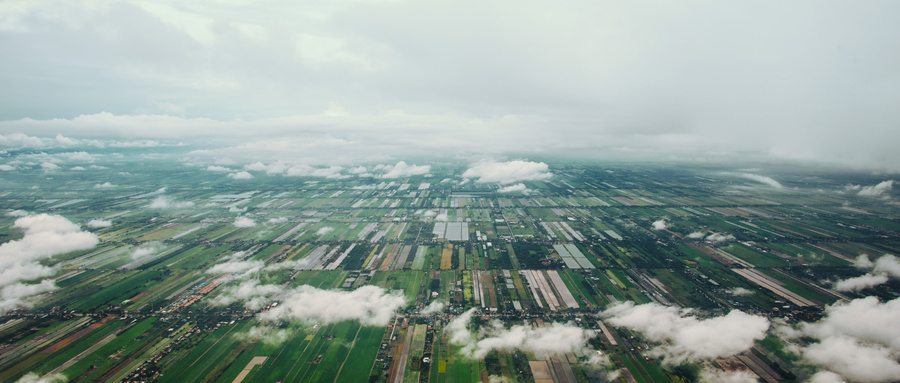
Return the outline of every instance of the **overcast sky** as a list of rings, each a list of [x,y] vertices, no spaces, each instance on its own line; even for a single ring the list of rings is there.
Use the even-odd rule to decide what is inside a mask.
[[[343,162],[399,157],[403,154],[575,154],[601,158],[690,159],[710,161],[726,158],[809,161],[900,171],[900,35],[900,1],[792,1],[448,1],[73,1],[5,0],[0,7],[0,134],[190,140],[216,138],[237,153],[283,154],[304,147],[312,157],[328,153]]]

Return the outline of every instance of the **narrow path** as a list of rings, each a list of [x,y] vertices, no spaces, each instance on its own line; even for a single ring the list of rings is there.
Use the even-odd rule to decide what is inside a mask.
[[[355,345],[357,339],[360,332],[364,325],[360,325],[355,336],[354,337],[353,341],[352,341],[348,350],[347,355],[341,365],[337,373],[336,372],[334,383],[337,383],[340,376],[342,370],[347,360]]]
[[[47,374],[51,376],[55,374],[61,373],[67,369],[87,356],[91,354],[101,347],[105,345],[110,342],[119,335],[115,333],[112,333],[103,338],[93,345],[87,349],[61,365]]]

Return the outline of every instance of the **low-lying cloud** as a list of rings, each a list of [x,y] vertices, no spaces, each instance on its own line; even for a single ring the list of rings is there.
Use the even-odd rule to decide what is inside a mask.
[[[834,286],[835,290],[842,291],[857,291],[886,283],[890,277],[900,277],[900,259],[890,254],[886,254],[879,258],[874,262],[870,261],[867,254],[862,254],[855,259],[854,266],[861,268],[872,268],[872,271],[863,275],[836,282]]]
[[[702,319],[692,316],[690,310],[682,310],[653,303],[636,305],[632,302],[615,304],[599,314],[610,323],[643,333],[647,339],[660,343],[667,342],[653,349],[651,353],[655,356],[661,356],[665,364],[680,364],[687,361],[693,362],[734,355],[747,350],[752,347],[755,341],[763,338],[770,324],[765,317],[747,314],[738,310],[733,310],[724,316]]]
[[[65,383],[70,381],[64,374],[59,373],[51,375],[41,376],[33,372],[29,372],[29,373],[21,377],[16,383]]]
[[[706,241],[714,242],[718,242],[720,243],[722,242],[733,241],[736,239],[733,234],[712,233],[705,238]]]
[[[261,342],[267,345],[274,346],[280,345],[291,337],[292,333],[286,329],[277,329],[270,326],[258,326],[251,328],[245,332],[241,332],[234,335],[234,337],[242,341]]]
[[[239,171],[237,172],[228,174],[228,177],[238,180],[239,179],[250,179],[254,178],[252,174],[246,171]]]
[[[316,235],[319,236],[323,236],[333,231],[334,231],[334,227],[322,227],[316,231]]]
[[[504,162],[498,162],[491,160],[479,162],[473,165],[462,174],[462,178],[477,178],[476,182],[482,183],[493,182],[504,184],[509,184],[514,182],[543,180],[552,177],[552,173],[549,172],[549,167],[546,163],[517,160]]]
[[[847,189],[854,190],[858,190],[857,195],[861,196],[872,197],[876,197],[881,196],[885,193],[891,190],[895,181],[893,180],[887,180],[874,185],[868,186],[854,185],[850,185]]]
[[[699,383],[758,383],[758,378],[756,374],[748,371],[723,371],[711,366],[707,366],[701,370],[699,378]]]
[[[273,296],[280,293],[284,290],[282,286],[260,284],[258,280],[251,280],[240,281],[238,284],[225,287],[220,294],[211,300],[211,304],[217,306],[226,306],[238,302],[242,303],[245,308],[252,310],[259,310],[272,300]]]
[[[247,217],[240,216],[242,217],[237,217],[233,223],[234,226],[240,228],[247,228],[256,226],[256,222],[252,219]]]
[[[664,219],[660,219],[651,223],[653,229],[661,231],[662,230],[666,230],[668,227],[667,223]]]
[[[304,285],[285,292],[282,303],[266,312],[259,314],[259,318],[263,320],[297,320],[305,322],[334,322],[346,320],[355,320],[364,325],[377,326],[385,326],[399,309],[406,305],[406,298],[400,292],[389,292],[377,286],[364,286],[352,291],[322,290],[308,285]]]
[[[101,228],[110,227],[112,224],[112,222],[108,220],[96,219],[91,219],[86,223],[88,227],[95,228]]]
[[[500,193],[521,192],[522,192],[527,190],[527,186],[522,183],[517,183],[519,184],[509,185],[511,186],[502,187],[497,190]]]
[[[39,263],[41,259],[73,251],[89,249],[97,245],[100,240],[93,233],[82,231],[80,227],[62,216],[43,214],[20,217],[14,223],[14,227],[25,230],[24,236],[20,239],[0,244],[0,312],[5,312],[18,306],[27,304],[27,299],[33,295],[54,290],[55,286],[51,280],[44,280],[37,284],[25,284],[21,282],[46,277],[54,273],[54,270]]]
[[[900,380],[900,365],[897,361],[900,356],[900,324],[897,320],[900,315],[900,298],[882,303],[875,297],[867,297],[846,302],[842,302],[826,307],[824,316],[820,321],[801,323],[798,327],[799,331],[788,331],[784,333],[791,337],[806,336],[819,341],[800,348],[801,354],[805,360],[833,373],[825,374],[818,378],[824,382],[841,381],[835,379],[834,373],[850,381],[859,382],[890,382]]]
[[[694,239],[701,239],[705,237],[706,236],[706,232],[698,231],[697,232],[693,232],[687,235],[687,238]]]
[[[419,312],[420,315],[430,315],[439,313],[443,312],[445,307],[445,303],[440,301],[435,300],[428,305]]]
[[[407,177],[417,175],[423,175],[428,174],[431,170],[431,165],[410,165],[403,161],[400,161],[393,165],[376,165],[373,170],[377,172],[383,173],[377,176],[380,178],[387,178],[389,179],[394,178]]]
[[[165,196],[159,196],[150,203],[147,208],[156,209],[181,209],[188,208],[194,206],[194,203],[190,201],[176,201],[172,200]]]
[[[784,187],[782,184],[768,176],[757,175],[757,174],[746,173],[741,175],[742,177],[768,185],[776,189],[783,189]]]
[[[552,323],[543,327],[534,328],[523,325],[517,325],[506,329],[500,321],[493,321],[490,326],[482,329],[476,334],[469,331],[468,326],[477,308],[472,308],[451,321],[444,330],[450,334],[450,342],[462,346],[460,353],[466,357],[476,359],[483,359],[491,350],[512,350],[516,349],[540,353],[562,353],[584,348],[588,339],[593,336],[593,332],[571,324]]]

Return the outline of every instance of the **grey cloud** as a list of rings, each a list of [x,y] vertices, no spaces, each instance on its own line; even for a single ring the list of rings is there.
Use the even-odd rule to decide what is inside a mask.
[[[887,180],[872,186],[864,186],[859,189],[858,195],[862,196],[875,197],[880,196],[887,192],[891,190],[895,181],[893,180]]]
[[[32,2],[26,6],[5,8],[0,39],[10,49],[0,81],[8,90],[0,100],[7,106],[0,132],[48,135],[143,135],[148,140],[175,137],[246,137],[251,130],[269,137],[316,130],[315,138],[380,145],[378,153],[408,151],[454,155],[475,146],[474,152],[562,153],[580,156],[699,160],[738,158],[812,161],[881,168],[893,168],[900,156],[889,144],[900,140],[895,112],[897,61],[889,40],[900,29],[890,15],[900,12],[896,3],[876,0],[863,5],[801,1],[787,6],[769,2],[719,4],[690,1],[677,7],[578,1],[482,4],[441,1],[425,3],[410,2],[269,4],[185,4],[112,2],[89,7],[79,2],[54,5]]]

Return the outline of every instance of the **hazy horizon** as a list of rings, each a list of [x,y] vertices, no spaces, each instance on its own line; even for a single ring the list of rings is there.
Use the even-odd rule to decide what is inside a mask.
[[[28,146],[14,134],[41,137],[105,138],[215,144],[223,156],[324,165],[393,160],[416,155],[523,158],[532,155],[563,155],[605,159],[673,160],[694,162],[747,161],[806,163],[896,173],[900,156],[893,146],[899,141],[900,53],[895,49],[900,29],[894,18],[900,9],[896,2],[750,2],[608,3],[586,2],[543,3],[377,2],[214,2],[95,1],[73,2],[7,1],[0,5],[0,39],[5,47],[1,74],[0,146]]]

